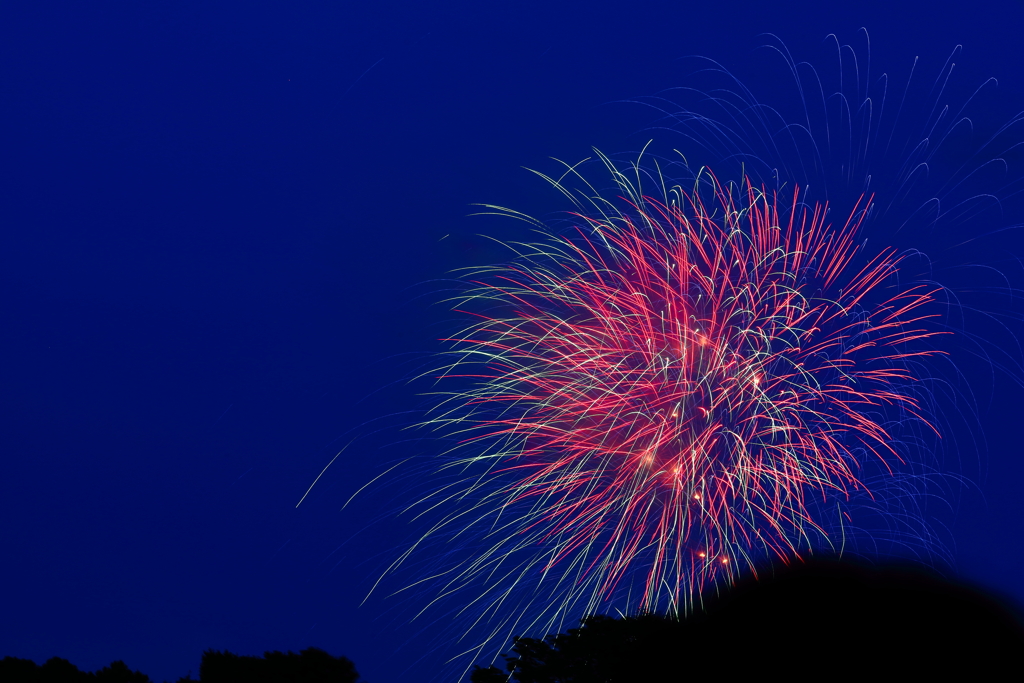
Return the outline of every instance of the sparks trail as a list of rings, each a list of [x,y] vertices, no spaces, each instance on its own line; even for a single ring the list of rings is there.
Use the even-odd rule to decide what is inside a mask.
[[[897,419],[930,423],[916,396],[915,358],[939,353],[918,343],[934,336],[925,307],[938,291],[934,286],[901,286],[896,278],[903,255],[892,249],[864,257],[856,236],[873,199],[864,195],[842,223],[830,224],[827,204],[803,204],[798,186],[788,194],[723,184],[706,172],[693,193],[674,188],[663,201],[644,196],[610,166],[623,193],[618,202],[599,199],[596,213],[574,213],[574,229],[535,246],[510,265],[478,271],[458,308],[476,321],[450,340],[456,360],[441,372],[440,386],[467,385],[443,395],[430,423],[458,440],[447,468],[465,469],[468,475],[419,504],[447,510],[430,535],[480,533],[471,562],[444,572],[442,595],[474,585],[476,608],[495,616],[517,582],[559,600],[547,613],[552,618],[579,603],[588,614],[625,590],[629,610],[683,610],[710,583],[731,579],[763,559],[783,559],[837,543],[835,521],[816,514],[827,509],[852,519],[851,495],[869,494],[860,472],[867,466],[899,471],[903,456],[886,427]]]

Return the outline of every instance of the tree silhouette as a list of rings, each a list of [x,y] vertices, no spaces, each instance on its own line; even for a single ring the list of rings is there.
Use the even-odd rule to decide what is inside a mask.
[[[1024,631],[1019,612],[990,595],[942,580],[929,573],[907,567],[880,569],[845,563],[815,561],[779,570],[754,580],[747,580],[706,600],[704,606],[683,619],[648,614],[619,618],[596,616],[585,619],[580,628],[541,639],[517,638],[510,654],[503,655],[508,674],[494,666],[474,668],[471,683],[612,683],[683,680],[701,676],[727,677],[771,674],[905,677],[965,675],[970,678],[1019,669],[1024,647]]]
[[[148,676],[138,671],[131,671],[127,665],[122,661],[118,660],[103,668],[94,673],[96,683],[151,683]]]
[[[345,657],[335,657],[318,648],[308,648],[298,653],[266,652],[264,657],[242,656],[227,652],[208,650],[203,654],[199,680],[203,683],[357,683],[359,676],[353,663]],[[122,661],[116,661],[94,673],[84,672],[65,659],[54,657],[39,666],[34,661],[7,656],[0,661],[0,683],[152,683],[149,677],[138,671],[133,671]],[[196,681],[189,676],[179,679],[178,683]]]
[[[345,657],[334,657],[322,650],[315,648],[308,648],[298,653],[266,652],[263,658],[252,656],[240,656],[226,651],[222,652],[211,650],[204,652],[200,668],[200,682],[205,683],[278,683],[284,681],[299,683],[356,683],[359,677],[353,663]]]
[[[672,680],[684,668],[678,657],[681,643],[685,643],[690,624],[668,617],[650,614],[616,619],[600,615],[586,618],[579,629],[571,629],[566,633],[548,636],[543,639],[517,638],[513,647],[514,656],[505,655],[507,669],[513,673],[513,680],[523,683],[604,683],[612,681]],[[471,683],[496,683],[508,681],[509,675],[492,666],[487,668],[477,667],[471,674]]]
[[[0,661],[0,681],[14,683],[152,683],[148,676],[138,671],[133,671],[122,661],[116,661],[94,673],[80,671],[75,665],[63,658],[53,657],[40,666],[33,661],[9,656]]]

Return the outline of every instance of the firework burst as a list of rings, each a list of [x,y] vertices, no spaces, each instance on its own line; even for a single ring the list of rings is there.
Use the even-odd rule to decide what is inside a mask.
[[[424,538],[475,535],[471,560],[440,572],[442,595],[470,588],[468,602],[481,620],[495,618],[505,626],[556,628],[569,612],[593,613],[616,602],[621,610],[684,611],[709,583],[727,580],[767,559],[787,560],[822,547],[842,548],[852,499],[871,495],[861,474],[866,468],[903,469],[903,457],[887,426],[907,419],[930,427],[917,396],[913,359],[936,353],[915,343],[939,333],[927,325],[934,286],[895,286],[902,256],[892,249],[864,257],[856,236],[873,200],[865,195],[839,223],[832,223],[827,205],[805,203],[797,186],[781,195],[751,185],[725,185],[705,171],[690,192],[674,187],[660,200],[644,195],[606,160],[620,191],[617,199],[593,199],[590,213],[576,212],[571,228],[519,249],[519,256],[509,265],[474,271],[456,308],[474,318],[473,324],[451,339],[455,361],[441,370],[440,388],[457,383],[461,389],[444,393],[429,423],[458,441],[444,470],[460,473],[418,505],[448,511]],[[523,589],[542,614],[529,617],[509,605]]]

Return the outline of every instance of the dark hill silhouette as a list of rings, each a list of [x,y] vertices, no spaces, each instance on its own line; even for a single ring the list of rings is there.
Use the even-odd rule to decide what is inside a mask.
[[[504,655],[510,676],[495,667],[474,669],[472,683],[495,683],[512,680],[521,683],[609,683],[690,680],[702,675],[729,679],[742,675],[766,674],[806,679],[813,676],[878,678],[964,675],[972,681],[983,675],[1021,676],[1024,634],[1019,611],[992,596],[941,579],[928,572],[906,567],[874,568],[843,562],[813,561],[762,574],[759,580],[747,580],[705,601],[705,606],[681,621],[656,615],[642,615],[618,619],[605,616],[587,618],[579,629],[543,639],[518,638],[510,655]]]

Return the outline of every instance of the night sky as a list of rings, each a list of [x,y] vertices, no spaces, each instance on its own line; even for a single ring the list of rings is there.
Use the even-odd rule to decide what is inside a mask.
[[[396,461],[421,452],[398,428],[415,417],[423,387],[406,383],[424,356],[436,351],[453,315],[439,302],[451,270],[504,258],[480,233],[517,240],[524,228],[491,218],[472,217],[474,203],[494,203],[542,216],[566,207],[525,167],[553,171],[552,157],[573,162],[601,151],[631,153],[667,133],[651,129],[653,114],[635,101],[685,83],[688,55],[708,55],[741,76],[765,59],[762,33],[776,33],[799,58],[822,63],[827,33],[853,44],[862,25],[870,31],[873,69],[902,72],[920,54],[922,72],[932,78],[958,43],[957,85],[966,94],[991,75],[1000,82],[987,114],[1005,119],[1024,109],[1024,5],[1018,2],[717,3],[395,2],[230,3],[181,1],[141,3],[6,3],[0,11],[0,580],[0,654],[43,661],[57,655],[91,671],[119,658],[159,682],[197,673],[202,651],[211,648],[250,654],[315,646],[350,658],[371,683],[427,679],[443,659],[433,629],[405,623],[430,597],[423,593],[360,604],[383,569],[411,541],[409,525],[396,516],[402,480],[345,500]],[[1024,514],[1021,421],[1024,387],[968,358],[961,367],[979,408],[975,431],[950,435],[964,453],[958,469],[968,481],[948,509],[935,511],[960,577],[1024,603]],[[1024,232],[1001,232],[996,252],[1024,258]],[[297,509],[296,504],[332,457],[352,442]],[[774,70],[779,81],[760,80],[758,94],[784,87],[785,71]],[[993,229],[1024,221],[1009,213]]]

